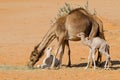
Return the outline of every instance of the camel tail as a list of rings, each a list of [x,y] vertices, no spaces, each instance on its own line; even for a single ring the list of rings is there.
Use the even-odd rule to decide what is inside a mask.
[[[103,26],[103,22],[97,17],[98,18],[97,22],[99,27],[98,30],[99,33],[98,34],[99,37],[105,40],[104,31]]]

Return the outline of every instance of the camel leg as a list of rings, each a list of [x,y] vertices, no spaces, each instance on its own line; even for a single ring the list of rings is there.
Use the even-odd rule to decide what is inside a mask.
[[[70,51],[71,53],[69,43],[67,40],[65,41],[68,51],[68,62],[67,67],[70,67],[71,66],[71,62]]]
[[[92,38],[95,37],[98,31],[98,27],[100,29],[96,21],[92,22],[93,26],[92,26],[92,29],[90,33],[89,38],[91,39]],[[97,64],[100,59],[100,65],[102,63],[102,54],[98,51]],[[92,61],[91,63],[90,66],[92,66]],[[105,38],[103,34],[103,38]],[[101,29],[101,30],[103,30]],[[101,31],[102,32],[102,31]]]
[[[95,57],[95,50],[94,48],[91,52],[92,54],[92,58],[94,65],[94,71],[96,68]]]
[[[107,65],[108,69],[112,66],[112,64],[110,60],[110,56],[109,54],[108,61],[108,67]]]
[[[106,55],[106,61],[104,67],[105,69],[109,69],[110,64],[109,66],[110,59],[110,56],[107,52],[103,53]]]
[[[106,61],[104,67],[104,69],[107,69],[108,60],[106,56]]]
[[[89,67],[92,68],[92,65],[93,61],[90,57],[90,60]]]
[[[109,65],[110,59],[109,51],[107,51],[105,50],[106,46],[105,48],[104,45],[101,47],[100,47],[99,51],[105,55],[106,57],[106,61],[104,67],[104,69],[109,69]]]
[[[94,65],[93,59],[90,58],[90,63],[89,67],[93,68],[92,67],[92,62]],[[96,52],[96,48],[94,53],[95,55]],[[100,53],[99,52],[99,54],[100,54]]]
[[[97,65],[101,66],[102,60],[102,53],[98,50],[97,63],[96,61]]]
[[[93,24],[92,27],[89,37],[89,39],[91,39],[96,36],[97,32],[98,32],[98,28],[99,28],[97,23],[98,22],[94,21],[91,23]],[[92,59],[90,62],[90,67],[92,67]]]
[[[84,68],[87,69],[88,68],[90,64],[91,56],[92,52],[91,54],[91,48],[89,54],[88,58],[88,62],[86,67]]]
[[[57,48],[53,57],[52,66],[51,64],[51,69],[54,69],[55,68],[54,64],[55,66],[55,60],[57,55],[59,51],[59,49],[61,45],[61,43],[59,43],[58,48]],[[59,65],[60,65],[60,64],[59,63]]]
[[[54,64],[55,66],[55,59],[59,51],[60,47],[61,47],[64,40],[64,34],[60,34],[62,35],[59,37],[58,45],[57,48],[53,57],[52,66],[51,64],[51,69],[54,69],[55,68]],[[59,63],[59,65],[60,65],[60,64]]]
[[[64,41],[60,48],[60,55],[59,64],[58,68],[62,68],[62,58],[64,53],[65,45],[65,44]]]

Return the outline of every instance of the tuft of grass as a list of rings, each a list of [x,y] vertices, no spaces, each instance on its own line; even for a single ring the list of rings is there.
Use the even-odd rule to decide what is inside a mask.
[[[51,22],[53,25],[59,17],[60,19],[60,17],[65,15],[68,14],[70,14],[68,13],[72,11],[71,5],[70,7],[70,4],[65,2],[64,6],[58,9],[57,17],[54,17],[53,21],[52,19]]]
[[[95,8],[94,9],[93,15],[97,15],[97,12]]]
[[[18,66],[6,65],[0,65],[0,70],[32,70],[30,69],[26,66]]]
[[[63,16],[70,13],[73,9],[72,9],[70,4],[66,2],[65,2],[63,6],[64,7],[59,8],[58,11],[57,16],[53,18],[55,19],[51,20],[52,26],[56,21],[56,20],[62,16]],[[90,1],[86,0],[86,2],[84,6],[85,7],[83,7],[79,5],[77,5],[78,7],[76,8],[83,8],[89,12],[90,14],[89,7],[89,2]],[[97,12],[95,8],[94,7],[94,12],[91,14],[96,15],[97,15]]]
[[[86,0],[86,4],[84,6],[87,11],[89,11],[89,4],[88,0]]]

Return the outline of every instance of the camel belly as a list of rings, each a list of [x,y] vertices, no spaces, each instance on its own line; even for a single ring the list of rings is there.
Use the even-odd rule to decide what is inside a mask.
[[[67,37],[67,40],[74,41],[78,41],[82,40],[78,37],[73,35],[71,35]]]

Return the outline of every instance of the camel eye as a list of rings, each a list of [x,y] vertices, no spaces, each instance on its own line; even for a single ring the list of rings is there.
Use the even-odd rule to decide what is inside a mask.
[[[33,56],[36,56],[35,52],[34,54],[33,52]]]
[[[29,60],[34,61],[34,59],[32,58]]]
[[[49,47],[48,50],[50,49]]]

